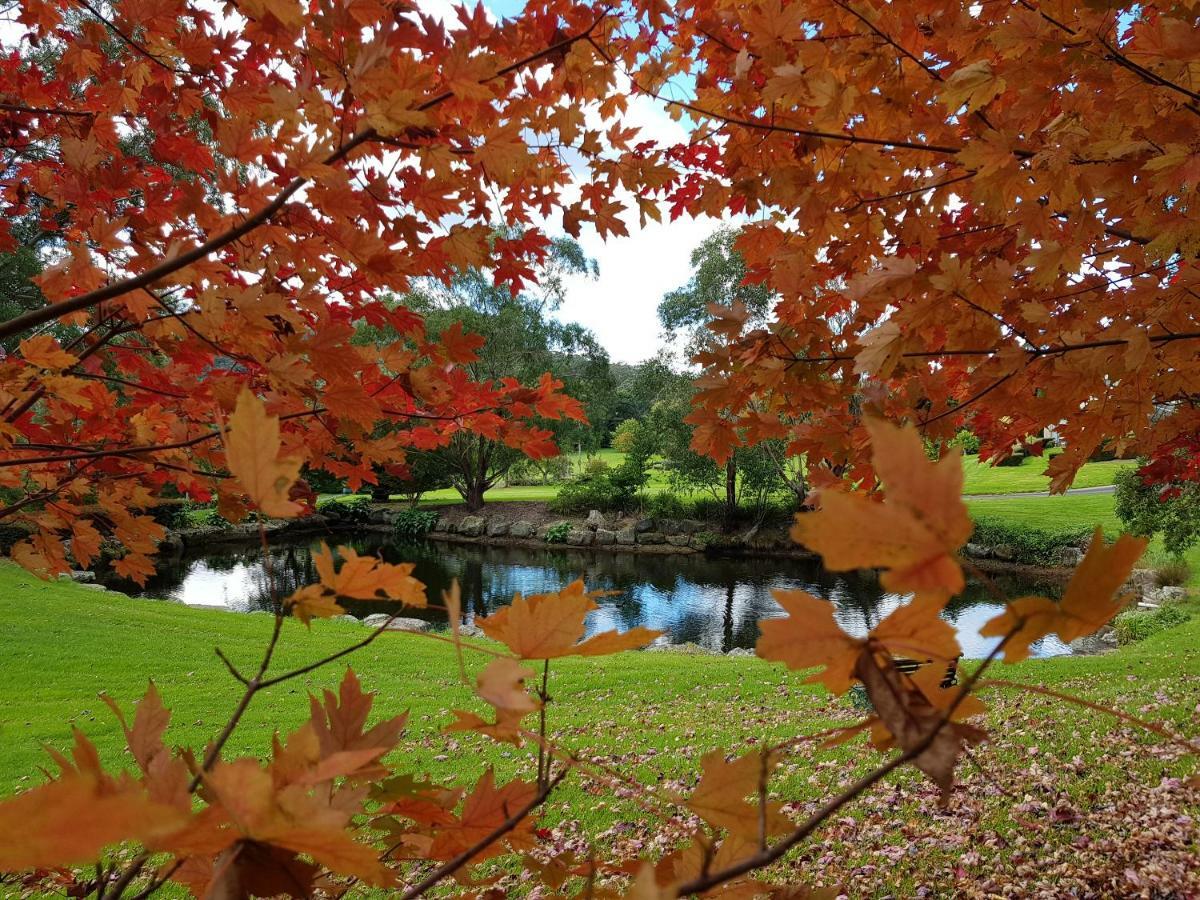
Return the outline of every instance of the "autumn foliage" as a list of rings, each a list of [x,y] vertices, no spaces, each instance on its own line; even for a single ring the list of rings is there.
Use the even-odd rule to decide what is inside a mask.
[[[304,516],[312,506],[304,466],[360,484],[465,431],[541,456],[556,452],[542,420],[583,414],[555,380],[473,382],[465,371],[480,343],[457,327],[433,341],[401,298],[418,282],[481,267],[516,292],[550,250],[547,221],[623,236],[634,219],[727,214],[747,220],[739,243],[750,277],[776,297],[770,324],[750,328],[742,307],[715,309],[696,411],[696,449],[723,461],[737,445],[782,437],[819,489],[793,532],[834,570],[879,569],[886,588],[913,596],[863,638],[844,633],[826,603],[801,592],[780,592],[785,617],[764,623],[757,652],[842,692],[859,683],[874,709],[858,726],[820,737],[838,743],[864,733],[887,760],[801,822],[769,798],[771,774],[791,744],[706,757],[696,790],[671,800],[705,825],[663,859],[590,859],[555,868],[523,855],[538,845],[532,815],[568,776],[610,787],[620,779],[555,737],[548,687],[555,658],[615,653],[653,640],[645,629],[583,637],[593,598],[582,583],[515,602],[479,624],[490,641],[447,639],[480,703],[443,725],[528,750],[531,777],[499,785],[490,771],[469,786],[431,784],[404,766],[404,716],[370,724],[372,699],[348,670],[338,692],[312,697],[310,721],[274,741],[268,758],[225,759],[224,746],[257,695],[374,642],[384,630],[293,672],[271,668],[285,615],[311,623],[343,612],[339,600],[377,601],[389,611],[439,604],[458,622],[457,593],[431,599],[408,567],[323,547],[314,583],[281,597],[257,668],[245,673],[221,657],[245,693],[205,749],[166,746],[167,709],[153,684],[130,715],[114,703],[134,765],[108,771],[82,732],[46,783],[0,803],[0,868],[106,897],[149,894],[170,880],[202,896],[341,893],[361,882],[415,897],[452,878],[471,891],[474,864],[507,853],[548,886],[653,898],[725,890],[793,896],[769,867],[892,770],[911,763],[949,795],[961,754],[987,736],[977,689],[993,661],[1017,661],[1045,634],[1071,641],[1110,620],[1144,541],[1096,537],[1061,601],[1020,596],[983,629],[997,649],[954,688],[941,687],[941,672],[961,651],[940,611],[965,585],[961,550],[970,533],[957,451],[927,457],[965,424],[981,436],[985,459],[1041,449],[1044,428],[1055,427],[1067,446],[1048,466],[1056,490],[1100,447],[1151,456],[1148,478],[1194,478],[1199,429],[1197,340],[1200,36],[1190,4],[808,2],[696,0],[610,4],[532,0],[513,21],[462,7],[447,24],[400,0],[244,0],[234,3],[32,0],[19,8],[20,45],[0,59],[0,138],[4,142],[0,252],[16,252],[28,226],[49,235],[55,251],[36,283],[43,298],[0,324],[0,519],[27,531],[12,558],[44,577],[95,562],[107,550],[119,575],[145,582],[164,531],[150,512],[165,496],[215,501],[225,518]],[[627,121],[632,102],[660,102],[693,126],[684,145],[656,146]],[[383,346],[353,341],[362,324],[400,336]],[[896,659],[930,661],[905,675]]]

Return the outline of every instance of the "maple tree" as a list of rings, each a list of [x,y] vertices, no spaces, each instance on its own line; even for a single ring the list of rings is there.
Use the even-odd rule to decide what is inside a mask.
[[[764,323],[737,305],[712,308],[693,446],[723,464],[740,444],[785,440],[819,491],[793,532],[833,569],[880,568],[885,586],[915,595],[863,638],[843,633],[827,605],[796,591],[778,596],[787,616],[763,625],[758,655],[817,675],[834,692],[860,682],[875,711],[856,726],[819,737],[842,742],[863,733],[890,758],[798,822],[770,796],[771,773],[796,740],[731,757],[710,753],[691,796],[666,798],[700,820],[691,840],[661,859],[522,864],[555,890],[576,876],[595,892],[661,897],[725,890],[771,893],[764,870],[893,770],[911,763],[948,794],[964,748],[985,738],[977,691],[995,660],[1018,661],[1045,634],[1072,640],[1111,619],[1144,540],[1096,538],[1061,602],[1021,596],[984,628],[996,647],[957,687],[942,688],[937,664],[906,674],[896,660],[954,660],[960,649],[939,613],[965,582],[960,550],[970,533],[956,452],[928,461],[918,432],[937,443],[968,423],[992,460],[1054,425],[1068,446],[1048,467],[1058,490],[1102,443],[1150,457],[1146,478],[1193,480],[1200,427],[1196,405],[1197,103],[1198,29],[1190,4],[956,3],[781,0],[595,3],[535,0],[511,21],[461,7],[449,26],[402,2],[254,0],[219,6],[176,0],[30,0],[17,14],[22,44],[0,59],[1,253],[26,255],[35,243],[49,263],[0,327],[0,518],[28,529],[12,558],[43,576],[94,563],[110,538],[118,574],[144,582],[163,531],[148,511],[166,495],[216,500],[224,517],[305,515],[312,500],[298,473],[319,468],[358,487],[407,455],[471,433],[537,454],[554,452],[541,421],[578,413],[558,381],[472,380],[478,339],[453,326],[430,338],[416,312],[381,299],[471,269],[518,293],[554,247],[544,222],[558,212],[568,233],[627,234],[624,213],[747,217],[737,242],[749,285],[776,304]],[[0,803],[0,867],[67,879],[75,893],[147,896],[171,880],[201,895],[270,895],[377,884],[413,898],[501,852],[525,853],[537,844],[531,817],[568,775],[635,788],[553,734],[551,660],[610,653],[648,643],[647,630],[584,636],[594,601],[582,584],[515,602],[480,623],[491,644],[448,638],[487,716],[463,709],[445,727],[532,749],[536,776],[499,785],[488,771],[469,789],[430,783],[403,769],[403,715],[367,726],[373,703],[351,671],[265,759],[224,757],[229,739],[255,697],[377,641],[387,625],[328,657],[282,673],[271,668],[287,614],[309,623],[341,613],[340,597],[413,607],[432,605],[409,565],[389,565],[342,547],[316,556],[318,582],[279,598],[261,659],[248,673],[220,654],[243,695],[202,753],[164,744],[169,712],[152,684],[129,722],[115,702],[135,769],[108,772],[82,732],[46,783]],[[632,97],[653,97],[696,125],[682,146],[658,147],[626,122]],[[398,336],[369,346],[351,340],[363,325]],[[461,610],[453,589],[441,601],[453,626]]]

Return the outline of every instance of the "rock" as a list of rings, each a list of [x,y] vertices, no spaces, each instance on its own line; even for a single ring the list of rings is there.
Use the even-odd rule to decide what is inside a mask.
[[[598,528],[594,534],[594,543],[597,545],[613,545],[616,541],[616,532],[608,529]]]
[[[63,573],[58,576],[58,581],[73,581],[79,583],[95,583],[95,575],[93,572],[84,570],[73,570],[67,573]]]
[[[1184,600],[1187,596],[1187,591],[1183,587],[1175,586],[1165,586],[1159,588],[1152,593],[1148,598],[1160,604],[1165,604],[1177,602]]]
[[[677,547],[685,547],[689,546],[690,538],[689,534],[680,533],[676,534],[668,534],[666,537],[666,542],[671,545]]]
[[[680,534],[682,531],[681,523],[677,520],[665,518],[655,520],[657,526],[655,530],[659,531],[666,535]]]
[[[509,528],[509,535],[521,538],[528,538],[533,536],[536,532],[536,527],[532,522],[526,521],[518,521],[513,523]]]
[[[392,524],[399,511],[388,507],[372,507],[369,512],[367,520],[375,524]]]
[[[444,516],[438,516],[433,525],[430,531],[437,532],[446,532],[450,530],[451,522]]]
[[[663,533],[656,531],[647,531],[638,534],[637,543],[645,545],[659,545],[664,543],[666,538]]]
[[[725,655],[732,657],[752,657],[756,655],[754,649],[750,648],[733,648]]]
[[[986,559],[990,555],[990,551],[986,546],[976,543],[967,543],[964,548],[963,553],[966,557],[976,559]]]
[[[637,534],[635,526],[630,525],[615,531],[615,540],[618,545],[633,545],[637,543]]]
[[[485,533],[487,526],[487,521],[483,518],[479,516],[466,516],[459,523],[458,532],[464,536],[477,537]]]
[[[1134,569],[1124,587],[1127,591],[1139,591],[1144,594],[1152,592],[1155,588],[1156,584],[1155,574],[1153,570],[1147,569]]]
[[[605,526],[606,522],[604,517],[600,511],[593,509],[589,513],[585,521],[584,525],[594,531]]]
[[[568,545],[579,546],[588,546],[592,544],[595,538],[595,533],[586,528],[573,527],[568,532],[566,542]]]
[[[431,624],[421,619],[401,617],[392,619],[386,614],[381,613],[370,615],[361,620],[362,625],[373,628],[379,628],[386,625],[386,630],[398,631],[421,632],[428,631]]]
[[[1005,561],[1012,561],[1016,559],[1017,553],[1015,549],[1010,545],[1005,544],[1001,544],[991,548],[991,553],[996,558]]]
[[[355,623],[355,624],[359,624],[360,620],[356,616],[349,614],[344,614],[336,617],[337,620]]]
[[[498,520],[493,520],[487,525],[486,532],[487,536],[504,536],[508,534],[510,527],[508,521]]]
[[[1067,568],[1073,568],[1079,565],[1085,555],[1079,548],[1073,547],[1061,547],[1056,550],[1054,554],[1054,562],[1056,566]]]
[[[484,632],[480,627],[472,623],[460,625],[458,630],[461,637],[476,638],[484,637]]]
[[[706,523],[697,520],[685,519],[679,522],[680,529],[683,533],[694,534],[704,531],[706,528]]]
[[[565,525],[570,527],[570,523],[563,520],[559,520],[551,523],[547,523],[537,530],[537,537],[544,541],[547,539],[548,535],[551,530],[559,530],[561,526]]]
[[[637,521],[634,526],[633,526],[638,534],[654,531],[655,529],[655,520],[651,518],[645,518]]]
[[[183,542],[179,534],[168,532],[159,543],[157,548],[159,553],[164,553],[177,554],[183,551]]]
[[[85,589],[100,592],[104,592],[108,590],[104,585],[96,583],[80,583],[78,586],[83,589]]]

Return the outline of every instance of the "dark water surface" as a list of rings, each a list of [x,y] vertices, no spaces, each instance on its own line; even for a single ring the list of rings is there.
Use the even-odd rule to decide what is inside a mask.
[[[563,548],[536,549],[430,542],[396,545],[384,534],[341,539],[361,552],[377,553],[390,562],[415,562],[415,576],[427,585],[429,597],[438,599],[454,578],[460,582],[467,623],[511,601],[513,594],[553,591],[582,576],[588,588],[616,592],[597,601],[601,607],[588,618],[588,633],[643,625],[664,631],[670,643],[690,642],[718,651],[753,647],[758,635],[757,620],[782,614],[770,593],[772,589],[800,588],[833,601],[839,623],[851,632],[863,634],[904,599],[883,591],[873,575],[827,573],[816,561],[783,559],[710,559],[700,555],[661,555],[575,551]],[[240,612],[271,608],[272,593],[261,548],[257,545],[219,544],[172,559],[160,558],[158,572],[140,594],[196,605],[223,606]],[[943,615],[956,627],[966,657],[986,656],[995,640],[978,637],[978,628],[1000,609],[980,585],[968,584],[965,594],[952,600]],[[270,548],[275,597],[317,580],[310,552],[320,540],[293,539],[279,541]],[[1006,597],[1032,593],[1057,596],[1059,586],[1003,575],[993,580]],[[1034,655],[1069,654],[1070,649],[1052,637],[1034,644]],[[357,616],[390,610],[386,604],[344,603]],[[403,615],[424,618],[444,627],[445,617],[437,611],[405,610]]]

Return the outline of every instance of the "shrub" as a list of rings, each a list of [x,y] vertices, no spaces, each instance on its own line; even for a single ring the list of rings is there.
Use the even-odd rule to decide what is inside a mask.
[[[996,521],[984,520],[976,522],[971,541],[991,548],[1006,546],[1013,550],[1015,561],[1033,565],[1055,565],[1058,551],[1064,548],[1086,545],[1090,532],[1088,528],[1075,528],[1052,532]]]
[[[601,457],[597,456],[592,456],[587,458],[584,464],[584,474],[588,476],[600,475],[609,472],[611,467],[607,461]]]
[[[1143,640],[1150,636],[1182,624],[1191,618],[1187,610],[1176,604],[1162,607],[1154,610],[1131,610],[1120,613],[1112,623],[1119,644],[1123,645]]]
[[[157,523],[169,529],[175,529],[186,527],[191,521],[190,514],[194,505],[186,499],[165,499],[147,511]]]
[[[306,468],[303,473],[303,477],[313,491],[319,494],[342,494],[346,486],[345,480],[321,468]]]
[[[1187,562],[1181,559],[1175,559],[1156,567],[1154,572],[1155,582],[1160,586],[1180,586],[1186,584],[1191,573],[1191,569]]]
[[[979,439],[973,432],[968,429],[961,429],[950,442],[950,446],[960,448],[965,456],[970,456],[978,455],[981,444]]]
[[[612,448],[622,453],[632,452],[639,438],[639,432],[643,429],[641,424],[637,419],[630,418],[621,422],[614,431],[611,442]]]
[[[584,476],[563,486],[549,505],[553,511],[570,514],[577,513],[584,513],[592,509],[604,511],[623,510],[632,504],[633,492],[618,485],[608,473]]]
[[[393,523],[393,533],[396,538],[408,538],[423,537],[432,530],[438,519],[438,513],[431,510],[413,509],[406,509],[399,512]]]
[[[682,518],[689,517],[690,505],[685,503],[680,497],[671,493],[662,492],[656,494],[644,495],[643,508],[649,516],[663,518]]]
[[[504,476],[505,483],[510,486],[520,486],[556,484],[569,480],[571,476],[571,466],[569,458],[562,455],[536,460],[522,459],[514,464]]]
[[[319,503],[317,507],[317,512],[327,517],[334,525],[344,527],[357,527],[368,523],[371,504],[369,497],[356,496],[345,500],[331,498]]]
[[[561,522],[550,526],[546,532],[546,540],[548,543],[561,544],[565,543],[571,527],[569,523]]]
[[[1116,476],[1116,514],[1131,533],[1141,536],[1150,536],[1161,533],[1166,551],[1178,558],[1200,540],[1200,484],[1194,483],[1173,486],[1172,490],[1163,491],[1163,485],[1146,485],[1135,469],[1126,469]]]
[[[188,524],[200,527],[214,527],[224,529],[232,528],[232,524],[220,514],[216,507],[212,506],[191,510],[188,514]]]

